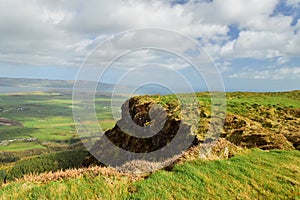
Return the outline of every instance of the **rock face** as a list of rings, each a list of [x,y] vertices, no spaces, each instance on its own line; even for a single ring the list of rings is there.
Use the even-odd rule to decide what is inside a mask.
[[[97,158],[102,161],[103,160],[106,165],[119,166],[131,160],[147,160],[153,162],[159,162],[171,158],[167,156],[170,155],[174,156],[181,154],[185,149],[180,145],[184,145],[185,141],[191,141],[188,147],[194,144],[197,144],[196,136],[191,134],[191,126],[185,123],[173,114],[174,110],[177,109],[176,106],[163,106],[155,104],[153,101],[145,101],[139,97],[133,97],[125,102],[122,107],[122,118],[117,123],[114,128],[105,132],[103,137],[98,141],[94,145],[90,151]],[[175,145],[176,148],[162,148],[169,145],[173,141],[175,137],[178,142]],[[154,156],[153,152],[158,152]]]

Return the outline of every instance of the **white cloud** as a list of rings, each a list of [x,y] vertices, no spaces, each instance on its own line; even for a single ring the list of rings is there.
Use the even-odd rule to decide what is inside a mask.
[[[233,74],[229,76],[229,78],[233,78],[250,79],[263,79],[282,80],[300,80],[300,67],[283,67],[281,68],[274,69],[258,70],[248,70],[244,72],[238,73]]]
[[[231,65],[233,64],[231,62],[225,61],[226,62],[221,62],[215,63],[216,66],[218,70],[222,73],[230,71],[232,69]]]
[[[190,12],[189,7],[180,5],[172,7],[168,4],[162,1],[119,1],[114,0],[110,1],[91,1],[79,7],[78,12],[74,12],[63,20],[60,25],[60,27],[65,28],[67,31],[90,35],[97,35],[104,32],[109,33],[114,33],[130,29],[133,29],[141,27],[159,27],[173,29],[195,37],[206,37],[213,38],[221,34],[226,34],[228,30],[226,25],[221,25],[217,23],[204,23],[193,15],[194,13]]]
[[[215,0],[211,3],[204,2],[197,4],[191,3],[189,8],[193,11],[193,14],[199,18],[204,19],[205,22],[212,23],[228,25],[229,24],[239,24],[244,27],[247,26],[257,19],[259,20],[264,18],[268,18],[273,11],[275,7],[279,0],[267,0],[263,1],[257,0],[250,0],[246,1],[242,0]]]
[[[247,1],[241,0],[215,0],[209,3],[192,1],[184,5],[170,6],[169,1],[123,0],[100,1],[92,0],[87,2],[78,0],[70,1],[60,0],[56,1],[48,0],[41,1],[31,0],[24,2],[13,0],[3,0],[0,9],[0,61],[23,63],[34,65],[49,65],[78,66],[93,47],[110,35],[129,29],[144,27],[158,27],[176,30],[194,38],[201,38],[200,42],[213,59],[231,60],[238,58],[278,59],[277,63],[281,65],[288,62],[290,57],[300,57],[300,20],[294,27],[290,26],[293,17],[280,15],[271,16],[279,0],[251,0]],[[118,42],[120,48],[127,48],[129,44],[138,45],[145,42],[162,44],[168,47],[186,48],[185,44],[177,41],[165,40],[157,34],[137,38],[129,35]],[[158,58],[149,54],[136,56],[128,59],[129,64],[149,62]],[[229,26],[235,24],[241,31],[238,37],[233,40],[228,38]],[[299,0],[287,0],[288,5],[299,6]],[[223,66],[219,66],[224,71],[230,69],[229,61]],[[115,52],[104,51],[98,53],[106,54],[107,58]],[[111,51],[118,52],[118,48]],[[170,59],[167,64],[172,64]]]
[[[296,57],[300,55],[300,48],[298,48],[298,44],[300,44],[300,33],[294,33],[293,31],[289,31],[282,33],[275,32],[269,31],[253,31],[247,30],[245,31],[241,31],[238,38],[232,41],[228,41],[223,45],[214,45],[210,44],[206,47],[209,53],[215,58],[231,59],[240,58],[246,58],[267,59],[271,59],[279,57],[284,57],[286,61],[291,57]]]
[[[300,0],[286,0],[287,4],[288,5],[295,6],[299,6],[300,2]]]
[[[240,37],[236,40],[235,45],[233,50],[235,54],[235,52],[242,57],[254,57],[261,58],[270,57],[268,58],[276,57],[280,55],[281,55],[279,46],[280,47],[286,46],[285,45],[287,40],[289,39],[288,34],[279,34],[275,32],[267,32],[259,31],[261,32],[253,31],[243,31],[240,33]]]
[[[0,38],[0,59],[12,62],[18,62],[17,59],[30,64],[34,63],[37,65],[43,64],[54,65],[78,65],[78,56],[82,59],[87,55],[94,37],[101,35],[108,35],[129,29],[141,27],[159,27],[173,29],[184,33],[194,37],[200,37],[209,38],[217,40],[222,35],[226,35],[228,29],[226,25],[212,24],[206,24],[192,17],[192,13],[186,11],[184,6],[178,6],[172,7],[168,4],[157,1],[91,1],[87,2],[77,1],[68,2],[62,1],[38,1],[30,0],[25,3],[21,3],[17,0],[5,1],[0,9],[0,29],[1,33]],[[185,44],[179,44],[174,41],[170,45],[181,47]],[[157,34],[154,41],[159,41]],[[144,40],[148,38],[140,38]]]
[[[294,28],[290,25],[293,19],[292,16],[272,15],[277,3],[280,1],[276,0],[269,0],[265,1],[253,0],[248,1],[238,0],[230,0],[228,1],[216,0],[211,3],[204,2],[197,4],[192,3],[189,5],[194,14],[205,23],[214,23],[228,25],[235,24],[241,31],[238,38],[233,41],[230,41],[223,36],[223,43],[212,44],[210,43],[206,44],[206,49],[212,57],[216,59],[221,58],[225,59],[244,58],[256,58],[261,59],[272,58],[280,56],[286,57],[299,55],[295,45],[297,44],[299,32],[298,29],[300,22]]]

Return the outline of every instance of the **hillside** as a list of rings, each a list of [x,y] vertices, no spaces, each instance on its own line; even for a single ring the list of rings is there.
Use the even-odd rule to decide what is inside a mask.
[[[4,89],[4,93],[8,93],[9,95],[10,87],[13,93],[17,93],[13,90],[16,88],[21,88],[25,91],[23,92],[46,91],[67,91],[69,92],[73,90],[74,82],[76,81],[64,80],[40,79],[22,78],[14,78],[0,77],[0,89],[2,89]],[[108,93],[112,92],[115,86],[114,84],[105,83],[99,82],[100,83],[96,83],[98,92]],[[77,81],[78,89],[83,88],[92,83],[93,82],[85,81]],[[121,87],[126,91],[127,87]],[[0,94],[3,92],[0,90]]]
[[[30,147],[25,151],[14,147],[17,141],[13,141],[7,146],[15,150],[9,152],[3,151],[1,157],[3,163],[0,169],[0,176],[5,183],[0,190],[0,195],[2,199],[17,198],[60,199],[64,198],[75,199],[79,197],[84,199],[97,198],[126,199],[130,198],[139,199],[158,198],[169,199],[198,199],[199,197],[211,199],[220,198],[226,199],[236,197],[244,199],[253,198],[264,199],[285,198],[294,199],[300,195],[300,182],[298,174],[300,174],[300,151],[300,91],[276,93],[255,93],[241,92],[227,93],[227,110],[224,125],[220,131],[219,138],[215,144],[207,142],[219,136],[214,135],[209,138],[205,136],[212,118],[210,97],[209,93],[197,93],[198,109],[189,112],[187,118],[182,117],[178,100],[175,95],[162,96],[158,95],[134,97],[127,101],[129,107],[122,106],[122,112],[127,110],[131,119],[141,127],[146,127],[144,134],[152,133],[151,124],[159,125],[163,122],[161,113],[166,111],[167,117],[163,129],[150,140],[146,138],[141,139],[129,136],[128,132],[136,132],[140,128],[128,126],[125,133],[119,126],[128,124],[127,119],[124,115],[116,125],[110,124],[104,134],[116,145],[132,152],[150,152],[170,143],[176,134],[178,124],[182,122],[186,133],[182,139],[194,138],[191,146],[182,156],[180,152],[174,153],[175,157],[169,157],[162,155],[158,160],[154,160],[150,157],[142,157],[138,159],[149,159],[155,162],[129,160],[125,157],[110,165],[117,165],[118,172],[110,168],[105,167],[106,163],[99,162],[85,151],[75,136],[73,142],[68,144],[63,140],[64,147],[60,148],[50,138],[46,138],[40,134],[36,134],[38,141],[30,141],[25,144]],[[17,111],[12,109],[14,105],[3,100],[23,98],[23,96],[1,96],[4,106],[4,110],[10,109],[9,115],[3,112],[0,116],[6,122],[22,123],[22,127],[1,125],[2,134],[14,130],[18,133],[32,125],[29,113],[35,113],[34,117],[38,117],[39,113],[32,112],[31,108],[40,110],[64,106],[70,102],[68,95],[63,95],[55,93],[51,95],[42,93],[37,95],[40,100],[38,106],[28,107],[30,111]],[[109,144],[99,140],[92,149],[93,153],[106,155],[114,161],[120,157],[117,152],[109,151]],[[204,145],[212,146],[212,154],[204,159],[199,157],[201,149]],[[97,110],[101,112],[103,105],[107,105],[107,100],[102,96],[98,96]],[[34,150],[37,143],[45,148],[38,157],[33,155],[29,150]],[[126,174],[130,171],[149,171],[158,169],[164,166],[166,168],[152,173],[143,173],[139,175]],[[98,114],[100,125],[112,117],[106,113],[107,118]],[[67,124],[72,114],[64,111],[64,119]],[[191,126],[189,122],[195,119],[198,113],[200,118],[196,125]],[[51,148],[42,141],[46,139],[54,144],[55,148]],[[60,121],[55,120],[53,124],[53,138],[58,129],[54,125]],[[59,130],[73,130],[65,124]],[[30,96],[24,96],[26,101],[30,102]],[[52,117],[57,117],[53,109]],[[30,132],[27,138],[33,138]],[[160,106],[152,108],[155,104]],[[44,119],[49,118],[43,114]],[[94,167],[95,163],[100,167]],[[8,137],[3,134],[2,138]],[[29,118],[24,119],[22,115]]]
[[[181,164],[176,165],[172,170],[155,172],[145,179],[137,180],[133,180],[129,177],[110,173],[93,173],[93,171],[87,171],[75,177],[65,178],[52,181],[50,180],[46,181],[22,180],[3,186],[0,191],[0,199],[232,199],[236,198],[241,199],[299,199],[300,191],[300,175],[300,152],[295,150],[291,151],[279,151],[277,150],[268,152],[259,150],[253,150],[227,160],[205,161],[199,160],[191,161]]]

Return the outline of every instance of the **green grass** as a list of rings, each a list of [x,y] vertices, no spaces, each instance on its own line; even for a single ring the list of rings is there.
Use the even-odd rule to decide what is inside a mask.
[[[28,138],[32,136],[28,134],[33,133],[34,129],[32,128],[22,128],[11,126],[7,126],[5,127],[1,127],[0,130],[0,140],[7,140],[17,138]]]
[[[275,150],[268,152],[260,150],[254,149],[242,155],[234,157],[228,160],[207,161],[199,160],[192,161],[177,165],[170,171],[159,171],[152,174],[147,179],[134,182],[125,177],[118,179],[113,177],[109,178],[105,178],[101,176],[94,177],[87,174],[83,177],[49,182],[45,184],[21,181],[12,183],[0,189],[0,195],[4,199],[85,199],[188,199],[294,199],[299,199],[300,193],[300,151],[283,151]]]
[[[45,149],[47,148],[39,143],[35,142],[14,142],[7,145],[0,145],[0,151],[22,151],[32,149]]]
[[[105,131],[114,127],[116,122],[113,120],[105,120],[107,121],[103,120],[101,121],[99,121],[99,123],[101,127],[101,129]]]
[[[261,93],[241,92],[237,92],[227,93],[227,111],[233,113],[246,115],[249,111],[250,108],[256,105],[267,107],[271,107],[278,108],[278,107],[285,108],[300,108],[300,91],[293,91],[293,92]]]
[[[270,199],[279,198],[294,198],[298,196],[300,191],[300,177],[295,177],[295,175],[300,173],[300,151],[277,151],[265,152],[258,150],[254,150],[249,154],[235,157],[229,160],[224,160],[209,162],[205,162],[199,160],[176,166],[171,172],[161,171],[152,175],[148,180],[134,184],[138,192],[131,196],[140,199],[148,197],[171,199],[174,197],[182,199],[217,198],[227,199],[235,197],[240,198],[261,199],[266,198]]]
[[[93,178],[89,176],[85,176],[80,178],[74,179],[51,182],[45,185],[28,183],[17,183],[8,186],[0,192],[0,199],[10,198],[11,199],[19,198],[26,199],[73,199],[122,199],[126,195],[127,191],[127,186],[128,182],[126,179],[118,181],[118,180],[113,181],[114,185],[109,184],[105,178],[101,177]]]

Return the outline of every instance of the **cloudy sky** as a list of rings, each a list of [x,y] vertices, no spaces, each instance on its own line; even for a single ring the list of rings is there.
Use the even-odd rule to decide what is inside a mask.
[[[165,1],[151,0],[99,0],[83,1],[75,0],[71,1],[61,0],[32,0],[24,1],[18,0],[0,0],[0,67],[1,77],[15,77],[61,79],[71,80],[75,78],[81,64],[95,47],[106,39],[126,30],[147,27],[155,27],[174,30],[186,35],[195,39],[210,57],[220,72],[227,90],[274,91],[300,89],[300,0],[177,0]],[[171,59],[169,55],[159,59],[157,54],[150,51],[141,51],[129,56],[121,62],[126,65],[147,65],[155,60],[165,65],[178,66],[179,73],[194,73],[177,58]],[[116,82],[118,71],[113,69],[103,81],[109,82]],[[173,45],[184,45],[174,41]],[[121,66],[114,67],[122,71]]]

